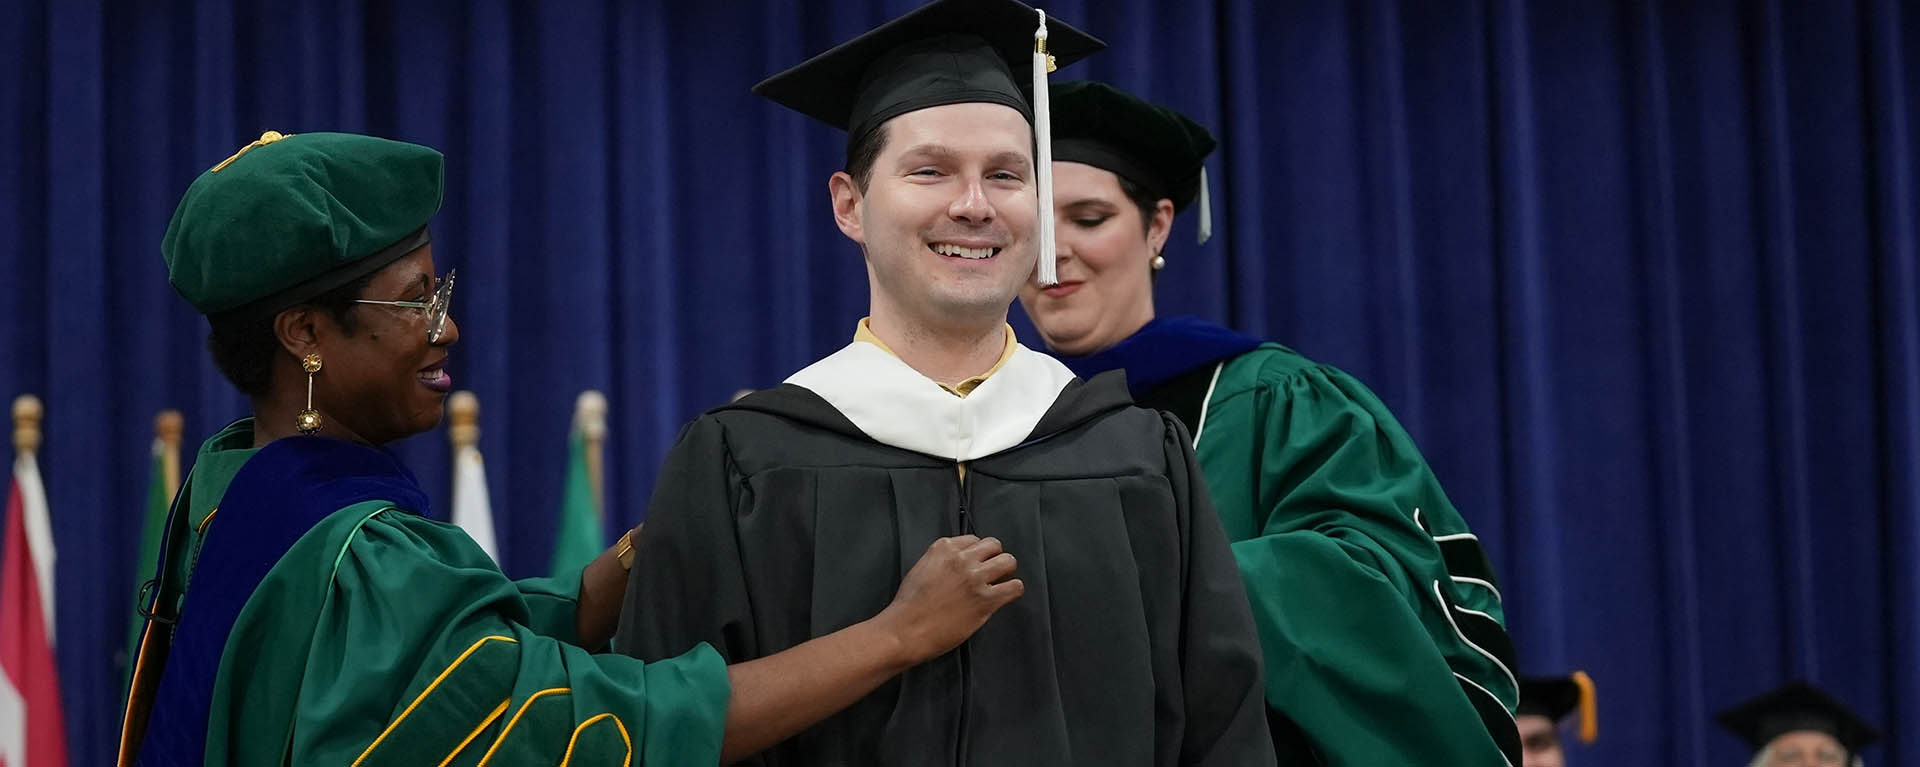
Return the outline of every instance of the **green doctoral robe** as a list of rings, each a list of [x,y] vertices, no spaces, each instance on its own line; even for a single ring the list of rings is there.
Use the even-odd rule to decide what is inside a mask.
[[[1500,599],[1487,558],[1405,430],[1376,396],[1350,375],[1270,342],[1219,363],[1205,365],[1142,396],[1142,404],[1166,408],[1197,424],[1195,453],[1236,556],[1264,648],[1267,702],[1285,721],[1274,722],[1283,764],[1289,763],[1287,738],[1295,738],[1295,757],[1351,767],[1504,765],[1503,739],[1518,751],[1512,715],[1518,693]]]
[[[222,651],[209,709],[205,764],[209,767],[275,765],[669,765],[717,763],[730,690],[725,663],[705,644],[679,656],[650,664],[620,655],[590,652],[574,644],[579,576],[511,580],[459,529],[379,501],[340,508],[298,539],[246,600]],[[196,458],[175,540],[188,556],[170,557],[184,577],[208,531],[220,529],[216,509],[231,480],[253,454],[251,420],[241,420],[207,441]]]

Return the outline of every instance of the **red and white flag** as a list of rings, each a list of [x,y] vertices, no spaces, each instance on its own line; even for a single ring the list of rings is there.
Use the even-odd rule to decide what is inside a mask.
[[[53,649],[53,565],[55,557],[46,498],[33,453],[24,451],[16,458],[6,509],[3,550],[0,554],[0,657],[0,767],[66,767],[68,762],[58,676]]]

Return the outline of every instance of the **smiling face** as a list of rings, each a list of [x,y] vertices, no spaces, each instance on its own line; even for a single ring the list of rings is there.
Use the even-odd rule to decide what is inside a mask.
[[[846,235],[862,246],[868,264],[873,316],[926,328],[968,327],[1004,322],[1006,308],[1032,272],[1037,250],[1034,239],[1036,208],[1029,122],[1016,110],[999,104],[963,103],[922,109],[896,117],[885,124],[886,138],[864,190],[844,171],[830,181],[837,224]]]
[[[445,371],[449,346],[459,339],[458,325],[449,316],[437,343],[428,343],[426,311],[414,308],[364,304],[352,306],[348,327],[336,322],[328,311],[297,309],[281,315],[281,343],[296,360],[310,350],[322,356],[323,368],[314,378],[313,402],[326,421],[323,433],[379,445],[435,428],[442,416],[444,400],[453,383]],[[430,302],[435,288],[431,245],[417,250],[374,273],[358,298],[382,301]],[[301,379],[298,394],[304,398],[305,382]]]
[[[1044,289],[1036,284],[1026,284],[1019,293],[1023,307],[1050,350],[1074,357],[1104,350],[1131,335],[1154,317],[1151,261],[1164,244],[1174,215],[1171,200],[1158,200],[1151,221],[1143,222],[1141,207],[1126,194],[1116,173],[1101,168],[1075,162],[1054,162],[1054,177],[1058,284]]]

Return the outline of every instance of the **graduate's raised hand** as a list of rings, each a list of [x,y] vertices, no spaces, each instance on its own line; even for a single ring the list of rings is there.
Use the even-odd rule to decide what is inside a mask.
[[[874,620],[897,636],[914,664],[945,654],[977,631],[994,612],[1024,594],[1024,583],[1013,576],[1017,564],[1013,555],[1005,552],[997,539],[965,535],[935,540],[904,578],[891,603]]]

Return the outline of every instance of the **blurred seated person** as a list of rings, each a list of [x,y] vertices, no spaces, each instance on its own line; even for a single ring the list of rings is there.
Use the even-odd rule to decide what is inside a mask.
[[[1521,678],[1519,685],[1520,693],[1516,721],[1522,745],[1523,767],[1565,767],[1566,763],[1560,732],[1568,716],[1577,709],[1580,713],[1577,734],[1582,743],[1591,744],[1597,737],[1597,709],[1593,683],[1586,673],[1577,671],[1568,676]]]
[[[1860,751],[1880,736],[1863,718],[1829,694],[1803,681],[1794,681],[1721,712],[1715,720],[1757,751],[1749,767],[1863,767]]]

